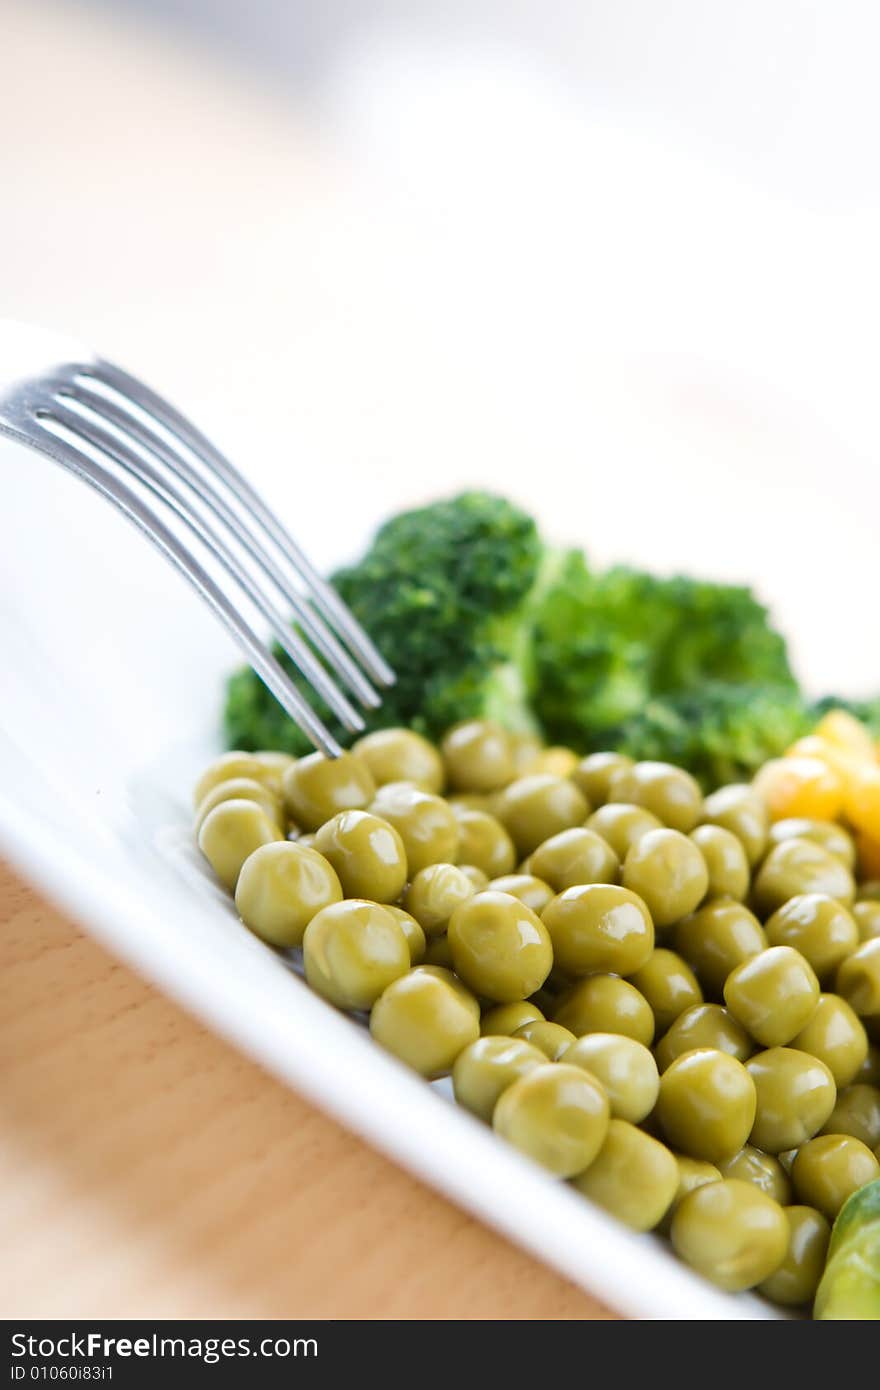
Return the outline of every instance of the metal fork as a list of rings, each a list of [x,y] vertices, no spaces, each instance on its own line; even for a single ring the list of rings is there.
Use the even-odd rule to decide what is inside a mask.
[[[336,592],[319,575],[279,520],[236,468],[192,423],[142,382],[73,341],[31,326],[0,320],[0,433],[44,454],[96,490],[129,519],[188,580],[235,639],[252,667],[288,714],[319,750],[333,758],[343,750],[240,610],[244,597],[304,678],[349,731],[356,732],[365,726],[357,707],[375,709],[382,701],[377,688],[394,684],[393,671]],[[199,558],[199,547],[207,551],[223,575],[220,583]]]

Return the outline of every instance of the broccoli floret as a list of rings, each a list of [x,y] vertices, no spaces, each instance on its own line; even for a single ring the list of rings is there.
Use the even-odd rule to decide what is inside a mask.
[[[362,560],[330,576],[333,584],[398,674],[396,685],[384,695],[382,708],[367,715],[368,729],[405,725],[435,738],[457,720],[480,716],[496,718],[512,729],[536,729],[529,703],[529,645],[522,615],[545,569],[545,554],[534,520],[508,501],[477,491],[394,516],[380,529]],[[293,752],[308,751],[308,742],[286,716],[256,676],[247,668],[236,673],[229,683],[225,720],[229,745],[248,749],[271,746]],[[321,715],[342,742],[351,740],[315,701]],[[289,671],[288,658],[275,652]]]
[[[697,686],[692,693],[650,700],[643,712],[597,739],[595,746],[609,745],[635,758],[669,761],[689,769],[707,790],[726,783],[747,780],[765,760],[781,755],[794,741],[809,730],[812,720],[798,691],[786,685],[730,684],[712,682]]]
[[[533,619],[534,708],[549,738],[584,751],[613,747],[635,755],[673,761],[691,769],[708,784],[750,774],[765,758],[781,751],[806,728],[804,709],[781,636],[771,628],[766,610],[747,589],[677,576],[665,579],[620,566],[595,575],[579,553],[570,553],[557,584],[546,591]]]
[[[385,694],[381,709],[366,716],[369,729],[402,724],[436,738],[457,720],[490,717],[515,730],[533,730],[582,752],[617,747],[638,757],[661,758],[689,767],[708,785],[750,775],[763,760],[784,750],[812,722],[790,668],[783,639],[772,628],[766,611],[747,589],[679,577],[660,578],[625,567],[594,573],[580,550],[554,551],[543,546],[533,519],[504,499],[472,492],[395,516],[384,525],[361,561],[332,575],[332,581],[397,672],[397,685]],[[242,670],[231,678],[226,709],[226,731],[231,746],[306,751],[309,744],[250,670]],[[342,743],[351,741],[323,708],[319,711]]]
[[[664,579],[620,566],[594,575],[578,552],[571,553],[557,584],[546,592],[534,620],[535,709],[549,736],[577,747],[611,729],[620,729],[629,718],[642,716],[650,702],[689,695],[709,683],[716,685],[753,685],[797,689],[782,637],[770,627],[767,611],[746,588],[699,581],[681,576]]]

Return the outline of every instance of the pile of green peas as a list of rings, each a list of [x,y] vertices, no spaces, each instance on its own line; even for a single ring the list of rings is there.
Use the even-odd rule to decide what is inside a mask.
[[[880,883],[860,881],[853,839],[841,825],[800,819],[771,823],[764,802],[750,785],[725,786],[705,797],[689,773],[666,763],[633,761],[615,752],[579,756],[479,720],[452,728],[438,747],[408,729],[369,733],[340,758],[229,752],[205,770],[195,789],[197,844],[251,931],[275,948],[300,949],[308,984],[337,1008],[366,1015],[375,1041],[428,1080],[450,1075],[456,1100],[523,1153],[637,1231],[659,1230],[684,1260],[727,1291],[755,1288],[786,1308],[809,1306],[822,1272],[832,1221],[848,1196],[880,1172]]]

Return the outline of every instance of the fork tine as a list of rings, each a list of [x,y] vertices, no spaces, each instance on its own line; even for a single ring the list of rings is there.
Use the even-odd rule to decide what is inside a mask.
[[[99,493],[130,520],[196,590],[237,642],[249,662],[290,717],[325,755],[334,759],[342,753],[341,747],[227,595],[182,542],[127,484],[95,460],[75,442],[48,427],[52,417],[36,418],[22,411],[15,414],[7,411],[6,432],[21,442],[38,449]]]
[[[317,607],[340,634],[374,680],[386,687],[395,683],[394,673],[361,625],[329,584],[318,573],[293,539],[254,489],[225,456],[193,425],[169,403],[140,381],[114,365],[101,359],[82,367],[82,375],[92,377],[115,390],[124,398],[157,420],[170,432],[180,438],[198,459],[212,469],[261,526],[297,576],[310,588]]]
[[[293,590],[272,557],[260,544],[252,529],[226,500],[211,473],[194,468],[185,450],[177,449],[152,427],[149,418],[122,409],[106,393],[93,391],[83,378],[72,382],[59,378],[58,393],[89,407],[161,460],[174,476],[181,476],[192,490],[226,526],[254,563],[289,602],[299,625],[338,676],[342,678],[366,708],[379,708],[381,698],[333,633],[297,591]]]
[[[123,468],[132,473],[153,493],[166,503],[199,538],[207,544],[229,575],[233,578],[271,627],[276,639],[300,671],[348,729],[355,732],[364,728],[364,721],[332,680],[307,646],[274,609],[229,549],[223,537],[209,524],[192,513],[173,476],[167,477],[142,458],[129,444],[57,397],[48,399],[49,417],[111,458]]]

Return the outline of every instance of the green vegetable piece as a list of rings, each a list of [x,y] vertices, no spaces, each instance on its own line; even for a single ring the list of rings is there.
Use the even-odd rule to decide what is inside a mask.
[[[816,1295],[813,1316],[819,1320],[880,1320],[880,1179],[876,1179],[850,1196],[838,1214],[833,1227],[825,1270]]]

